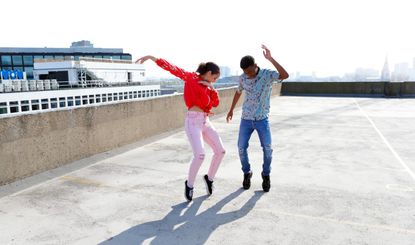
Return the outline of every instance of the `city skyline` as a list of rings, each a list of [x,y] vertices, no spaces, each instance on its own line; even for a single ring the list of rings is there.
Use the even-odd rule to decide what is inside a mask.
[[[354,71],[360,67],[381,70],[386,55],[389,60],[390,70],[394,69],[394,64],[406,62],[411,63],[415,53],[415,35],[411,34],[412,22],[412,6],[410,0],[384,0],[373,2],[353,0],[345,1],[318,0],[311,2],[303,0],[283,1],[260,0],[255,2],[241,0],[237,4],[225,1],[213,0],[208,3],[203,1],[179,0],[175,1],[159,0],[140,2],[125,0],[103,2],[99,5],[89,2],[74,0],[62,10],[61,3],[49,0],[41,0],[34,2],[26,0],[18,0],[3,5],[3,9],[13,9],[13,6],[20,6],[19,11],[2,11],[3,20],[11,20],[13,28],[9,29],[7,37],[0,40],[0,47],[69,47],[72,41],[89,40],[98,48],[123,48],[125,52],[132,54],[134,60],[144,55],[150,54],[165,58],[175,64],[188,70],[195,70],[200,62],[213,61],[222,66],[230,68],[232,74],[239,72],[239,61],[242,56],[249,54],[255,57],[260,67],[272,68],[271,64],[263,58],[260,46],[265,43],[271,50],[273,56],[292,74],[298,71],[319,76],[340,76]],[[168,74],[149,62],[147,76],[168,76]]]
[[[308,73],[302,73],[301,71],[297,71],[294,76],[289,78],[292,80],[298,80],[303,81],[318,80],[341,81],[352,81],[350,80],[363,81],[415,81],[415,55],[410,62],[399,62],[395,64],[390,64],[388,57],[385,58],[384,62],[382,67],[375,68],[371,67],[356,67],[354,71],[349,72],[345,72],[342,74],[335,75],[322,77],[323,76],[318,76],[316,72]]]

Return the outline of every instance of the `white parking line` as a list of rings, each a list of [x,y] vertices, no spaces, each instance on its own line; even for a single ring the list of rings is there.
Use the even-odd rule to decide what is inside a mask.
[[[367,119],[371,124],[375,130],[392,153],[398,161],[409,174],[415,182],[415,174],[407,165],[401,158],[398,154],[393,148],[388,141],[377,127],[373,121],[362,108],[361,108],[356,99],[353,99],[354,102],[357,106],[361,112]]]

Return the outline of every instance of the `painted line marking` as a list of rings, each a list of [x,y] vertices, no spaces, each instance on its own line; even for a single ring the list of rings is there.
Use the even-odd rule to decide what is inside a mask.
[[[353,99],[354,102],[360,111],[366,118],[371,124],[380,137],[398,161],[408,173],[412,178],[415,182],[415,174],[402,159],[394,149],[388,141],[377,127],[373,121],[362,108],[361,108],[356,99]]]

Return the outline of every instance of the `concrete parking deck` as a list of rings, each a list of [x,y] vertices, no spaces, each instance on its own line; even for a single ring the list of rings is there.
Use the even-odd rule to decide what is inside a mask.
[[[0,188],[0,244],[250,244],[385,244],[414,245],[415,238],[415,99],[402,99],[314,97],[275,97],[272,101],[270,120],[273,135],[274,155],[271,179],[272,187],[269,193],[262,193],[260,176],[262,155],[257,135],[253,134],[249,151],[254,173],[252,188],[246,191],[241,190],[242,175],[236,145],[240,111],[235,114],[233,122],[226,124],[224,115],[217,117],[213,122],[223,139],[227,152],[215,181],[216,188],[213,196],[207,198],[201,177],[207,170],[209,164],[207,158],[199,173],[195,188],[194,201],[190,203],[184,202],[183,189],[191,153],[185,134],[182,130],[149,142],[142,142],[109,152],[18,182]],[[212,155],[209,148],[207,155]]]

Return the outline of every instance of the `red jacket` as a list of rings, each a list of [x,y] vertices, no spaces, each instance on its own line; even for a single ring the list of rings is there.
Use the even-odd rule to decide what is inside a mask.
[[[195,72],[188,72],[180,68],[169,63],[163,59],[157,59],[156,64],[162,68],[168,71],[175,76],[181,79],[185,82],[184,85],[184,96],[185,104],[189,110],[192,106],[197,106],[203,110],[204,112],[209,113],[212,107],[217,107],[219,104],[219,99],[217,91],[197,82],[202,81],[201,77]]]

